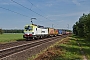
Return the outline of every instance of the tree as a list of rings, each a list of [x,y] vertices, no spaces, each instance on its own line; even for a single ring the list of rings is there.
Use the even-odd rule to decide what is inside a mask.
[[[85,37],[89,39],[90,37],[90,13],[86,15],[84,13],[83,16],[80,17],[78,22],[76,22],[73,26],[73,30],[74,34],[75,34],[81,37]]]
[[[0,34],[3,34],[3,30],[1,28],[0,30]]]

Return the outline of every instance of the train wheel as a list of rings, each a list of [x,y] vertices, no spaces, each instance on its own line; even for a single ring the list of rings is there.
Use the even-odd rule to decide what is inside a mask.
[[[34,40],[35,38],[36,37],[31,38]]]

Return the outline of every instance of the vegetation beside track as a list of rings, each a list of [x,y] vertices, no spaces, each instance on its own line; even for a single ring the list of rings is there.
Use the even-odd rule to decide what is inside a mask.
[[[23,34],[21,33],[8,33],[0,35],[0,43],[4,43],[13,42],[18,40],[23,39]]]
[[[83,56],[80,51],[80,48],[82,47],[83,52],[84,50],[85,56],[88,58],[86,59],[90,59],[90,51],[89,53],[90,49],[89,46],[90,48],[90,43],[86,40],[83,39],[85,38],[79,38],[75,36],[71,36],[66,38],[65,38],[58,42],[54,45],[50,47],[43,52],[42,51],[39,55],[38,53],[37,55],[30,58],[27,60],[77,60],[75,59],[79,60],[83,60]],[[79,46],[77,42],[79,42],[81,46],[81,47]]]
[[[78,20],[73,26],[73,33],[78,36],[80,37],[84,37],[87,38],[88,41],[90,38],[90,13],[87,14],[83,14],[83,16],[81,16]]]

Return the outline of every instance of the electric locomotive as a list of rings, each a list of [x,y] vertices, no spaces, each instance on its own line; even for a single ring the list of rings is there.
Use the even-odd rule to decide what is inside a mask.
[[[24,28],[24,33],[23,37],[27,39],[36,39],[46,37],[48,36],[48,28],[46,28],[43,26],[38,25],[34,24],[30,24],[32,25],[26,25]]]

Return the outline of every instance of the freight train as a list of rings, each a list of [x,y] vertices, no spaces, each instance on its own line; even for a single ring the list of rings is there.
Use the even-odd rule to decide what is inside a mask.
[[[64,30],[51,28],[38,25],[34,24],[30,24],[32,25],[25,25],[24,29],[24,33],[23,38],[26,38],[27,40],[32,39],[37,39],[42,38],[51,37],[59,35],[66,34],[66,31]]]

